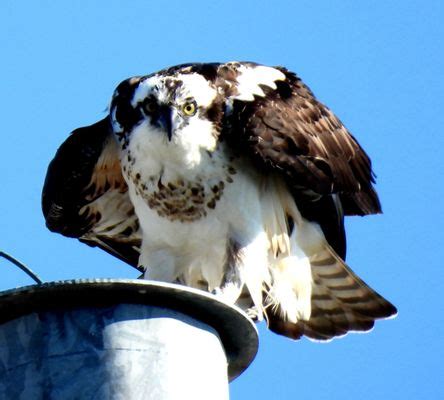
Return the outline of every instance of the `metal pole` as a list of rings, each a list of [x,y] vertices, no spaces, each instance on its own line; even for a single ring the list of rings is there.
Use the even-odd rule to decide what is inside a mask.
[[[176,285],[138,280],[111,280],[105,279],[61,282],[37,285],[0,293],[0,399],[154,399],[158,400],[189,399],[198,400],[203,399],[228,400],[228,380],[236,377],[247,368],[257,352],[257,333],[253,323],[238,309],[221,302],[206,293]]]

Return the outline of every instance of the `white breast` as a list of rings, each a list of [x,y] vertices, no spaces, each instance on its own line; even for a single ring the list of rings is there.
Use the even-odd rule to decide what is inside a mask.
[[[253,230],[262,231],[260,201],[258,179],[252,169],[237,160],[231,161],[227,150],[222,146],[212,153],[205,151],[200,151],[200,162],[196,164],[187,163],[182,147],[167,141],[163,133],[144,135],[143,127],[133,133],[128,149],[122,151],[121,160],[130,195],[144,235],[139,263],[147,268],[146,278],[173,282],[178,281],[191,286],[212,290],[220,285],[226,265],[228,247],[231,240],[243,241],[244,237],[254,236]],[[201,190],[196,195],[196,189]]]

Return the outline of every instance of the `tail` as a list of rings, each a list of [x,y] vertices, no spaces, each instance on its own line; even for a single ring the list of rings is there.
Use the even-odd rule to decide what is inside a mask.
[[[316,340],[329,340],[352,331],[368,332],[374,325],[376,319],[387,318],[396,314],[396,308],[371,288],[353,272],[328,244],[319,226],[302,218],[291,196],[283,188],[275,187],[272,201],[282,205],[282,211],[273,210],[273,215],[264,216],[271,244],[270,253],[270,264],[271,284],[265,288],[263,306],[269,328],[275,332],[297,340],[304,335]],[[282,226],[288,215],[294,220],[294,229],[290,236],[283,234]]]
[[[324,250],[309,257],[312,279],[310,304],[309,309],[301,310],[288,307],[287,299],[277,299],[279,303],[266,309],[267,320],[270,330],[297,340],[303,335],[316,340],[328,340],[338,336],[342,336],[351,331],[369,331],[374,326],[375,320],[389,317],[396,314],[396,308],[389,302],[373,290],[354,273],[327,245]],[[293,294],[294,298],[304,297],[296,286]],[[293,265],[286,268],[297,269],[299,265]],[[288,270],[284,274],[291,274],[292,272]],[[290,304],[295,301],[290,300]]]

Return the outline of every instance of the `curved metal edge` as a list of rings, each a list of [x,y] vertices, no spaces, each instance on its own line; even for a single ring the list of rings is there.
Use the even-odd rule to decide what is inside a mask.
[[[81,279],[50,282],[39,285],[33,285],[0,292],[0,324],[31,313],[88,307],[105,307],[123,303],[151,305],[170,309],[184,313],[214,328],[218,333],[224,347],[228,362],[228,373],[230,381],[239,376],[251,363],[257,354],[258,346],[258,333],[253,321],[241,310],[237,307],[223,302],[207,292],[180,285],[154,281],[127,279]]]

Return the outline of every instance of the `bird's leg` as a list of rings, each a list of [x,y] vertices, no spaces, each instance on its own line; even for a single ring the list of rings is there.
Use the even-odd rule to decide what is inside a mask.
[[[227,255],[225,265],[225,270],[219,287],[217,287],[211,292],[223,301],[230,304],[235,304],[242,292],[244,284],[241,274],[241,271],[239,263],[240,259],[239,256],[240,248],[237,242],[233,240],[229,240],[227,248]]]
[[[145,251],[144,251],[143,247],[139,261],[139,265],[143,266],[145,270],[143,277],[144,279],[164,282],[173,283],[177,280],[176,266],[175,257],[169,252],[164,250],[152,251]]]
[[[239,249],[239,269],[242,275],[243,281],[247,289],[252,301],[245,312],[254,320],[263,320],[263,306],[262,301],[264,285],[270,283],[270,275],[268,267],[268,252],[269,244],[266,232],[259,228],[254,232],[248,235],[243,236],[247,239],[250,235],[250,239],[243,247]]]
[[[232,304],[236,303],[241,294],[243,287],[243,282],[240,275],[240,272],[236,266],[230,266],[225,273],[220,286],[215,288],[212,292],[215,295],[221,300],[227,303]]]
[[[269,282],[270,278],[268,268],[268,240],[265,232],[261,231],[243,246],[235,241],[231,241],[228,248],[226,270],[220,286],[213,291],[222,300],[231,304],[236,304],[246,312],[248,316],[254,320],[262,320],[263,315],[262,308],[262,293],[264,282]],[[246,234],[243,238],[249,238]]]
[[[257,306],[253,306],[246,309],[245,312],[248,316],[250,318],[254,321],[262,320],[263,318],[263,313]]]

